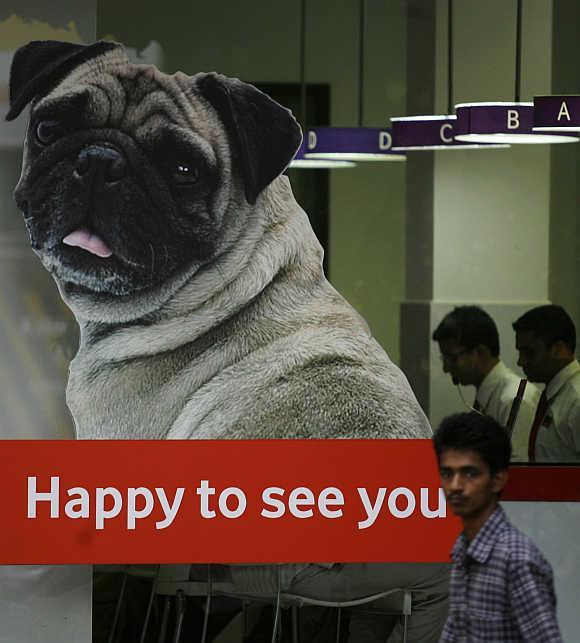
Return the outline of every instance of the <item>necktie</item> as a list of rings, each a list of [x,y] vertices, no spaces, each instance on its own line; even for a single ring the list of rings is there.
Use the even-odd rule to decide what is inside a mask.
[[[535,447],[537,436],[539,429],[548,409],[548,401],[545,389],[544,389],[539,400],[538,404],[530,432],[528,446],[528,455],[530,463],[535,461]]]

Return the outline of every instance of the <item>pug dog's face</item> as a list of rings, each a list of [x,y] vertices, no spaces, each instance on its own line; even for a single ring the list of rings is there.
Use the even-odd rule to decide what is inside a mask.
[[[260,191],[286,167],[300,141],[300,130],[289,113],[249,85],[213,74],[165,76],[153,68],[123,62],[122,48],[101,42],[87,47],[49,41],[29,44],[17,53],[12,66],[10,119],[29,101],[33,101],[27,135],[22,177],[15,192],[16,201],[24,216],[33,248],[56,278],[72,291],[124,296],[157,286],[187,265],[210,263],[218,251],[228,222],[224,215],[229,190],[235,189],[237,171],[249,203],[254,203]],[[19,80],[42,54],[45,61],[47,42],[53,54],[66,57],[37,80],[36,91]],[[263,142],[265,116],[277,125],[286,120],[283,136],[273,128],[274,140]]]
[[[116,121],[98,112],[102,101],[91,100],[91,94],[102,90],[92,87],[82,92],[40,102],[33,108],[27,138],[27,167],[15,193],[16,202],[24,215],[33,248],[37,251],[46,267],[60,280],[91,291],[123,295],[161,283],[185,263],[210,261],[215,253],[222,221],[212,210],[212,200],[220,179],[217,159],[210,144],[180,124],[171,125],[154,113],[155,106],[141,118],[153,120],[147,127],[128,119]],[[141,92],[154,91],[153,81],[128,79],[121,81],[127,96],[126,108],[130,114],[138,106],[141,93],[134,86],[139,82]]]

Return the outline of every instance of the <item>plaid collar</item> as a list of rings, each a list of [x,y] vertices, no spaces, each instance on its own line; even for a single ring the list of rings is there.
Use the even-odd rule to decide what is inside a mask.
[[[480,563],[486,563],[499,536],[508,524],[506,516],[502,508],[499,505],[490,516],[478,532],[473,540],[469,542],[464,532],[461,533],[454,546],[451,555],[454,561],[459,562],[463,561],[468,557]]]

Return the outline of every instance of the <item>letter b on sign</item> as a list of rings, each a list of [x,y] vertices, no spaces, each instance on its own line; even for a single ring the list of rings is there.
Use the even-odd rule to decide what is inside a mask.
[[[507,129],[511,130],[520,128],[519,114],[517,110],[511,109],[507,109]]]

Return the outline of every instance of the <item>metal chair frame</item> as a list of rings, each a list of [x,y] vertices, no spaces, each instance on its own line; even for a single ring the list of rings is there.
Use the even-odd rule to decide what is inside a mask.
[[[342,609],[366,605],[395,594],[402,593],[402,607],[400,611],[390,612],[380,611],[384,613],[400,614],[403,618],[403,643],[407,642],[408,619],[412,610],[412,596],[410,590],[402,588],[394,588],[352,600],[338,601],[323,600],[281,591],[281,580],[280,567],[277,568],[277,590],[275,594],[243,594],[235,591],[232,583],[212,580],[211,565],[208,565],[208,581],[176,580],[160,578],[161,566],[156,567],[154,574],[146,612],[139,643],[144,643],[148,628],[155,595],[165,595],[162,612],[158,643],[164,643],[167,633],[171,598],[175,596],[176,606],[176,620],[172,643],[180,643],[181,635],[186,607],[185,596],[205,596],[204,620],[200,643],[207,643],[207,635],[212,596],[224,596],[241,600],[243,605],[245,622],[247,605],[251,602],[274,603],[274,620],[271,643],[276,643],[281,633],[280,626],[280,612],[283,604],[290,606],[292,619],[292,643],[299,643],[298,612],[299,608],[305,605],[337,608],[336,643],[340,642],[340,626]],[[126,590],[127,578],[131,571],[131,566],[124,566],[123,571],[124,576],[108,641],[113,643],[123,600]]]

